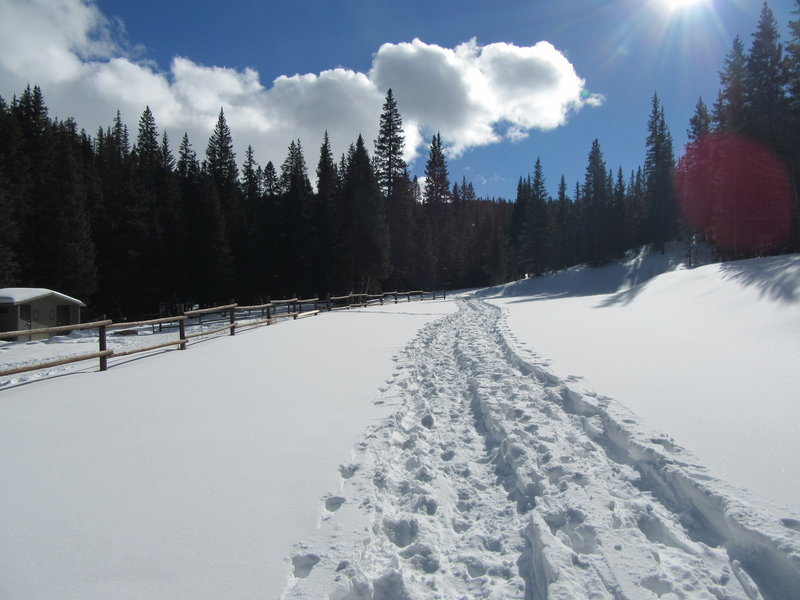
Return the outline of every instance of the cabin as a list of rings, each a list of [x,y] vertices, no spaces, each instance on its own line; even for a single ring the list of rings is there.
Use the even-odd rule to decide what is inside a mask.
[[[0,288],[0,339],[4,339],[2,332],[30,329],[32,332],[28,339],[33,340],[49,338],[52,334],[36,334],[34,330],[66,325],[79,324],[81,318],[80,311],[85,305],[82,301],[52,290],[44,288]]]

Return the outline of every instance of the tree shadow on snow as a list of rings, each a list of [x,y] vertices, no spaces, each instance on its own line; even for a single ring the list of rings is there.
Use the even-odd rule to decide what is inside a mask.
[[[741,285],[756,288],[762,297],[767,297],[773,300],[784,302],[795,302],[800,300],[800,255],[788,255],[768,258],[721,263],[720,267],[724,278],[733,280]]]
[[[516,297],[511,303],[533,302],[560,298],[594,296],[614,294],[599,304],[598,308],[621,304],[628,304],[640,293],[651,279],[675,267],[674,256],[655,254],[646,255],[641,254],[637,256],[629,256],[628,260],[597,267],[582,265],[551,274],[522,280],[501,286],[483,290],[475,295],[486,297]]]

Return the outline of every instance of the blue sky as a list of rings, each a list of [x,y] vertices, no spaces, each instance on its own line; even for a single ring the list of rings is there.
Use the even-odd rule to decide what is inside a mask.
[[[629,171],[643,163],[645,130],[653,92],[660,95],[679,155],[682,151],[687,125],[699,95],[712,104],[718,89],[718,71],[737,33],[749,48],[761,7],[760,0],[700,0],[675,8],[673,0],[443,0],[416,1],[295,0],[281,3],[234,0],[227,2],[130,0],[0,0],[0,95],[8,99],[28,83],[41,85],[52,116],[72,116],[90,132],[110,123],[118,107],[132,131],[147,104],[176,147],[184,130],[201,156],[220,106],[224,106],[241,161],[247,144],[253,145],[258,163],[282,163],[290,139],[301,138],[312,178],[324,129],[328,129],[337,155],[362,132],[371,148],[386,87],[392,86],[406,125],[412,172],[422,175],[430,135],[439,130],[449,151],[451,181],[466,176],[481,195],[514,198],[517,179],[531,172],[537,156],[541,157],[549,189],[554,192],[563,173],[571,189],[583,175],[592,140],[598,137],[609,168]],[[794,1],[770,1],[785,41]]]

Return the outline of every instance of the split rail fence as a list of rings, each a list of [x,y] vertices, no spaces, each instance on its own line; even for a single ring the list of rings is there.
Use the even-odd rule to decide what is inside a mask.
[[[180,315],[132,322],[115,323],[110,320],[103,320],[86,323],[47,328],[0,332],[0,338],[5,339],[37,335],[66,333],[78,330],[98,329],[98,351],[59,359],[0,370],[0,377],[94,359],[99,359],[99,371],[106,371],[110,357],[122,357],[177,346],[181,350],[186,350],[191,339],[228,332],[231,337],[239,331],[273,324],[282,319],[296,319],[317,315],[322,311],[335,311],[388,303],[392,302],[396,304],[404,299],[409,302],[416,298],[420,300],[446,298],[446,291],[413,291],[399,292],[395,291],[378,294],[352,294],[319,298],[293,298],[273,301],[257,305],[240,305],[235,303],[219,306],[185,311]],[[109,332],[120,330],[116,334],[137,333],[135,328],[152,325],[154,333],[157,326],[161,332],[165,328],[177,328],[177,339],[125,350],[109,350],[107,345]],[[193,325],[200,330],[191,333],[187,333],[187,325]]]

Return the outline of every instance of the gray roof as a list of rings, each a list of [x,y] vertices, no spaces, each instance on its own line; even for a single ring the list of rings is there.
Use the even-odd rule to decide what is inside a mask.
[[[83,302],[77,299],[49,289],[43,288],[0,288],[0,304],[19,304],[29,302],[41,298],[52,295],[63,301],[82,306],[86,306]]]

